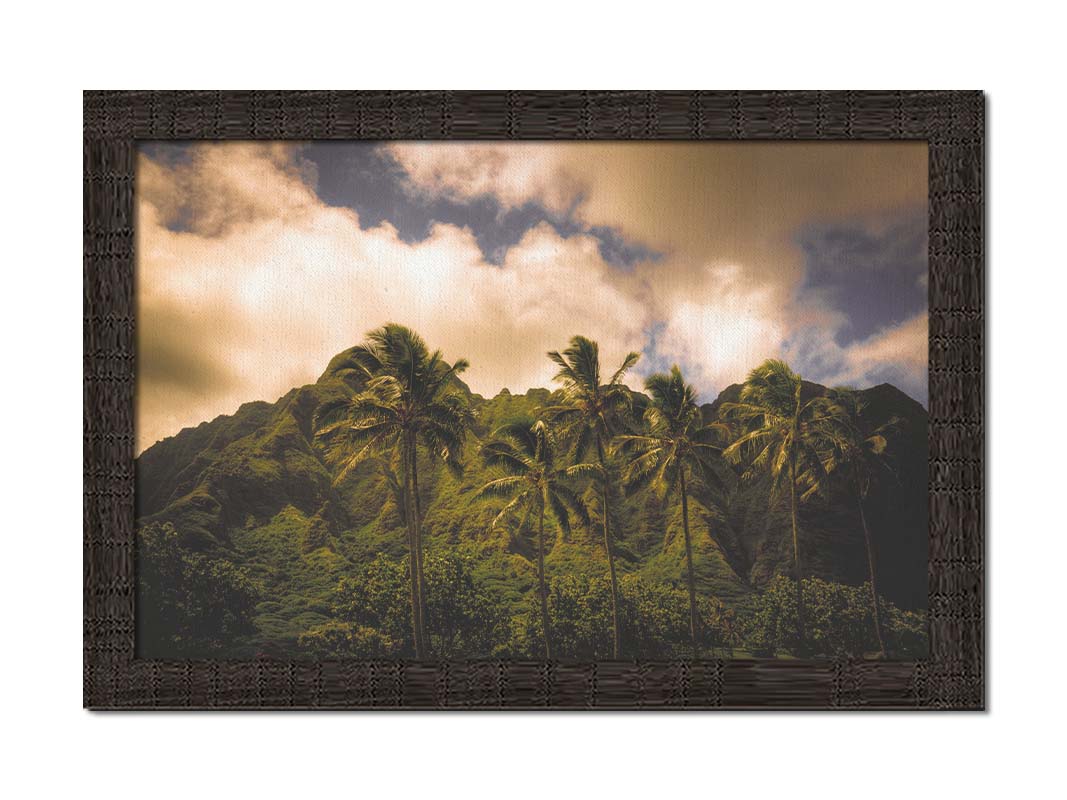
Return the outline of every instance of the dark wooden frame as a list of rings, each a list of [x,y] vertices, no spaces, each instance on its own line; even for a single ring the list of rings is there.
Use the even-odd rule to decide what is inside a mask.
[[[84,94],[84,609],[84,705],[93,708],[588,708],[909,708],[984,709],[984,96],[978,92],[113,92]],[[929,148],[929,274],[930,656],[917,662],[727,660],[571,663],[492,661],[452,663],[409,662],[153,661],[134,657],[135,607],[133,408],[135,364],[134,241],[135,153],[139,139],[317,139],[926,140]]]

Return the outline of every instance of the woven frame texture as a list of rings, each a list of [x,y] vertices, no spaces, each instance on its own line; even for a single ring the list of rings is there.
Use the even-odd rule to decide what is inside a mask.
[[[128,92],[87,92],[83,99],[84,461],[83,705],[94,708],[201,708],[602,709],[623,708],[982,709],[985,703],[984,436],[984,95],[976,92]],[[259,140],[353,139],[384,140],[512,139],[691,140],[924,140],[929,150],[929,588],[930,654],[916,662],[728,660],[560,663],[497,660],[455,663],[386,661],[160,661],[135,658],[134,405],[135,377],[134,210],[137,141],[178,139]]]

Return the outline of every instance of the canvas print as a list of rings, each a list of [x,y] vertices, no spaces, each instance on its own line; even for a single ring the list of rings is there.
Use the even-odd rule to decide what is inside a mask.
[[[382,142],[236,143],[142,143],[136,175],[137,384],[136,388],[137,648],[140,658],[442,659],[919,658],[927,652],[927,151],[925,143]]]

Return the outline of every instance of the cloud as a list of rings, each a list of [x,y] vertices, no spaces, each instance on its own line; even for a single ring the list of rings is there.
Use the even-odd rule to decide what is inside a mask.
[[[866,385],[894,379],[907,382],[909,388],[925,383],[928,366],[928,315],[924,312],[895,326],[891,326],[863,340],[844,348],[845,367],[838,382],[861,385]]]
[[[525,143],[514,146],[459,143],[439,143],[428,146],[423,142],[390,143],[387,149],[407,175],[409,190],[457,199],[472,199],[484,196],[494,196],[507,211],[534,202],[556,213],[566,212],[580,194],[582,185],[560,160],[557,145],[542,143]]]
[[[800,225],[818,220],[926,203],[926,149],[924,143],[692,143],[579,142],[509,143],[401,143],[388,146],[413,186],[426,192],[470,199],[490,193],[510,207],[531,201],[559,211],[574,205],[574,214],[587,224],[610,226],[659,252],[677,254],[682,270],[700,272],[709,260],[742,265],[748,275],[793,279],[799,277],[800,253],[791,236]]]
[[[564,346],[572,332],[599,339],[607,363],[619,362],[627,351],[642,349],[649,308],[604,259],[594,236],[562,237],[546,223],[529,230],[498,266],[486,262],[471,231],[452,225],[435,225],[424,241],[406,244],[387,222],[365,231],[353,211],[325,206],[300,186],[287,162],[272,149],[207,145],[187,165],[169,170],[142,155],[140,175],[150,175],[150,191],[141,192],[138,229],[141,374],[138,395],[138,450],[181,428],[226,413],[249,399],[274,399],[292,387],[315,380],[332,355],[362,340],[365,332],[390,320],[411,325],[450,360],[464,355],[473,363],[465,378],[474,391],[493,395],[505,386],[515,390],[548,385],[554,370],[544,353]],[[188,212],[190,225],[172,228]],[[185,212],[175,212],[177,194]],[[214,193],[233,200],[222,204]]]
[[[796,362],[806,363],[818,370],[820,382],[829,385],[846,385],[864,387],[886,382],[892,383],[922,402],[926,402],[928,359],[928,316],[925,311],[898,324],[887,326],[865,338],[844,346],[839,345],[821,328],[814,326],[798,331],[784,350],[785,356]]]
[[[927,295],[925,280],[928,273],[927,256],[928,244],[925,208],[902,213],[885,213],[807,226],[796,239],[804,254],[805,277],[799,295],[799,304],[813,304],[829,309],[848,309],[847,319],[833,333],[841,345],[867,337],[875,332],[926,309]]]
[[[138,449],[255,399],[272,400],[318,376],[330,358],[388,320],[411,325],[450,360],[466,356],[473,365],[465,377],[474,391],[487,395],[548,385],[554,370],[544,355],[578,332],[599,340],[606,364],[615,364],[631,349],[646,353],[630,381],[678,361],[706,397],[739,380],[764,357],[788,356],[812,379],[871,382],[890,371],[925,396],[925,315],[842,347],[833,338],[849,320],[840,308],[799,295],[806,269],[795,233],[804,224],[909,204],[925,196],[925,149],[918,145],[537,143],[533,144],[389,144],[408,191],[465,201],[490,195],[508,210],[533,203],[575,223],[568,237],[547,221],[532,223],[496,264],[487,260],[476,238],[485,232],[454,224],[433,223],[424,237],[406,240],[386,218],[365,229],[353,209],[326,204],[316,193],[316,167],[299,144],[196,144],[179,159],[139,156],[137,272],[139,323]],[[604,260],[601,227],[658,255],[620,267]]]
[[[662,361],[686,364],[689,379],[706,390],[711,387],[723,388],[731,383],[742,381],[749,370],[764,359],[779,355],[786,334],[780,304],[772,287],[748,284],[742,270],[738,265],[706,266],[701,281],[683,291],[677,291],[658,298],[658,305],[667,319],[656,336],[656,356]]]
[[[925,266],[926,148],[923,143],[592,143],[510,143],[389,145],[412,185],[427,194],[471,199],[491,194],[510,207],[529,202],[564,210],[588,228],[607,226],[661,256],[658,260],[636,260],[634,280],[645,286],[656,336],[650,364],[682,363],[703,393],[713,393],[742,378],[760,357],[793,355],[797,367],[817,381],[834,376],[841,354],[802,340],[867,336],[893,315],[877,305],[880,297],[906,298],[890,274],[906,261],[904,280],[915,287],[914,265]],[[896,342],[915,351],[881,351],[892,362],[910,364],[927,354],[915,337]],[[878,320],[873,328],[841,303],[854,301],[867,303],[855,311]],[[819,262],[805,257],[812,235],[817,235]],[[925,302],[908,296],[908,315]],[[883,278],[891,282],[886,292],[878,289]],[[843,224],[851,237],[839,237]]]
[[[160,223],[172,228],[183,228],[205,236],[215,236],[226,232],[235,226],[266,218],[282,220],[318,204],[313,187],[315,177],[311,163],[294,157],[293,148],[285,143],[232,143],[225,146],[202,146],[190,148],[190,161],[166,166],[147,157],[139,159],[137,181],[140,201],[154,209]]]

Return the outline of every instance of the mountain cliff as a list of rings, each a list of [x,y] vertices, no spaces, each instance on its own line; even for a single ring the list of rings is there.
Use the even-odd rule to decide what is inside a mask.
[[[294,389],[273,403],[254,402],[153,445],[137,459],[137,511],[140,524],[171,523],[187,549],[224,558],[247,570],[277,598],[257,606],[256,625],[264,636],[293,637],[323,620],[337,581],[381,554],[400,558],[406,551],[404,530],[388,487],[371,464],[356,469],[340,482],[313,435],[313,417],[318,406],[359,389],[353,379],[337,372],[345,354],[338,354],[316,383]],[[506,420],[534,413],[553,398],[546,388],[485,399],[463,387],[476,420],[463,457],[468,467],[462,479],[427,463],[419,475],[425,510],[425,542],[430,554],[463,547],[474,556],[479,575],[504,603],[517,608],[534,586],[531,541],[514,531],[488,528],[497,508],[491,503],[470,501],[473,490],[491,477],[476,458],[478,443]],[[879,560],[880,590],[901,608],[922,609],[926,604],[927,516],[926,413],[922,406],[889,384],[863,390],[865,424],[876,426],[895,418],[901,424],[892,445],[899,468],[896,480],[875,486],[865,505]],[[725,496],[709,497],[696,491],[691,508],[698,589],[729,605],[743,606],[777,575],[791,575],[791,532],[788,504],[772,502],[766,481],[737,485]],[[676,586],[685,572],[680,509],[646,491],[628,499],[619,494],[614,524],[619,570]],[[835,495],[803,505],[801,513],[801,545],[806,575],[855,586],[866,581],[867,565],[855,496]],[[607,571],[597,524],[588,529],[577,526],[568,534],[551,530],[548,575],[579,574],[600,575]],[[714,419],[723,403],[738,399],[741,387],[734,384],[701,409],[706,419]],[[804,393],[821,394],[826,388],[805,383]],[[590,506],[597,513],[595,493],[589,493]]]

